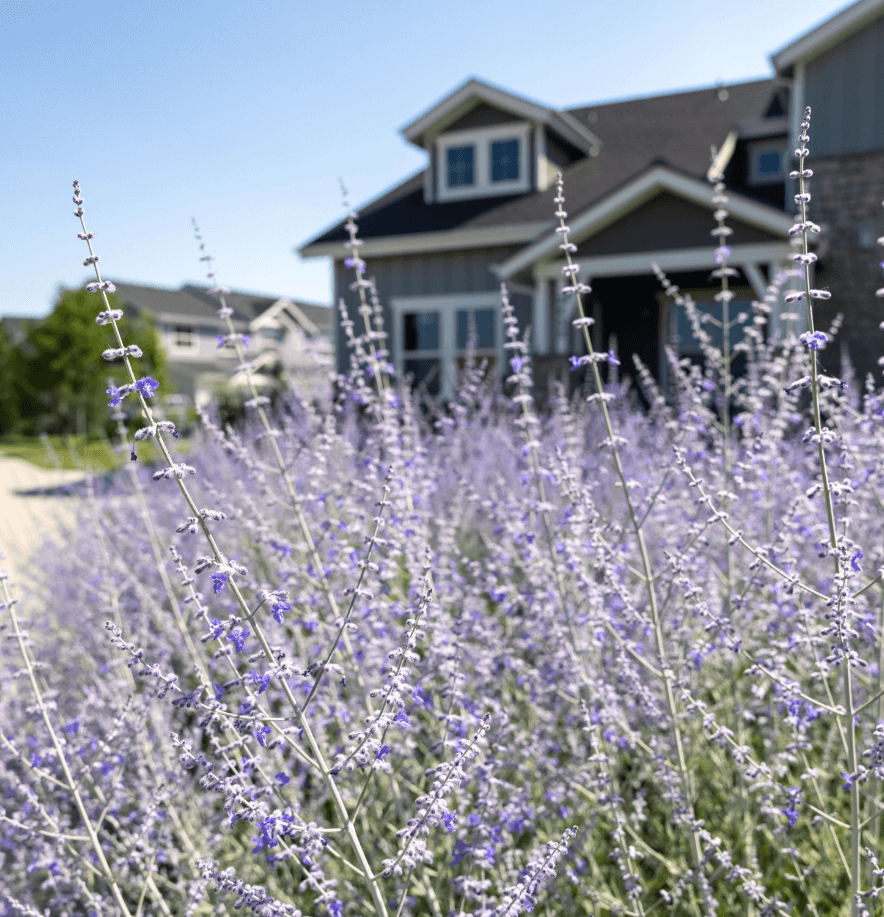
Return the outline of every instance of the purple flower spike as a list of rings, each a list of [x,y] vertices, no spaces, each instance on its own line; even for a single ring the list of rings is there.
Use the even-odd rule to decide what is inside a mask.
[[[223,348],[225,344],[225,340],[224,336],[218,335],[216,338],[217,345],[217,349]]]
[[[525,363],[524,358],[517,356],[510,359],[510,364],[514,374],[520,373]]]
[[[801,335],[800,340],[807,345],[809,349],[814,351],[822,349],[828,340],[827,336],[824,332],[816,331],[812,333],[807,332]]]
[[[215,594],[220,593],[224,585],[228,579],[228,575],[221,573],[214,573],[210,575],[213,582],[213,590]]]
[[[571,372],[579,368],[581,364],[580,358],[573,355],[569,357],[570,367],[571,365]]]
[[[856,572],[861,572],[862,570],[859,562],[864,556],[863,551],[857,550],[853,555],[850,560],[850,565],[852,569]]]
[[[149,398],[153,397],[153,392],[159,387],[159,383],[154,379],[150,377],[144,377],[135,383],[135,387],[145,398]]]
[[[112,396],[112,400],[108,404],[109,407],[114,407],[120,405],[122,402],[120,391],[116,386],[112,385],[106,392]]]
[[[610,365],[617,366],[621,365],[620,361],[615,354],[613,350],[609,350],[608,355],[608,362]]]

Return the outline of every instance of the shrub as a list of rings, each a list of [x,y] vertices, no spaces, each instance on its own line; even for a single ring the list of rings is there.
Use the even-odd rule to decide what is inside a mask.
[[[134,395],[147,419],[134,443],[155,437],[166,463],[151,475],[133,461],[106,494],[85,493],[76,545],[46,554],[54,602],[43,616],[13,599],[2,580],[5,619],[0,839],[6,878],[4,912],[212,914],[232,906],[259,914],[379,915],[649,914],[811,913],[868,912],[880,890],[878,781],[884,777],[881,498],[884,401],[869,379],[862,395],[818,370],[817,354],[833,334],[815,330],[809,276],[806,147],[809,109],[801,135],[796,257],[810,331],[769,340],[764,329],[785,277],[771,287],[738,347],[747,371],[735,380],[730,351],[715,352],[695,307],[659,275],[705,345],[703,367],[671,359],[676,388],[670,399],[638,365],[647,411],[626,382],[603,386],[599,368],[617,355],[597,353],[581,306],[587,388],[571,399],[561,390],[544,413],[532,403],[531,357],[502,290],[509,368],[505,398],[474,364],[445,412],[428,412],[390,373],[359,257],[352,259],[366,332],[347,326],[354,367],[326,409],[295,398],[273,413],[253,388],[249,419],[239,430],[204,421],[190,452],[195,468],[174,459],[174,424],[152,421],[153,378],[137,379],[121,336],[129,384],[110,391],[113,406]],[[723,323],[730,322],[724,185],[716,189]],[[571,255],[561,180],[556,198],[566,260]],[[115,327],[119,317],[108,305],[99,318]],[[578,299],[589,289],[569,270]]]

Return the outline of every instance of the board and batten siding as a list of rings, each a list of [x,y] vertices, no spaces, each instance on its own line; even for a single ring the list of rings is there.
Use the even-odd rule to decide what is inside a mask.
[[[884,16],[866,25],[855,34],[807,63],[805,77],[805,105],[811,106],[812,114],[809,149],[814,157],[824,157],[884,150]]]
[[[396,334],[389,302],[393,298],[488,292],[499,294],[500,284],[490,267],[503,261],[519,249],[513,246],[493,248],[373,258],[366,256],[366,276],[373,279],[383,311],[385,329],[389,335]],[[343,297],[347,305],[349,317],[354,321],[354,334],[358,336],[365,331],[364,320],[358,312],[359,292],[348,289],[354,281],[354,272],[337,259],[334,264],[335,304]],[[531,319],[531,296],[511,291],[510,297],[522,334]],[[350,359],[345,336],[339,330],[336,336],[336,366],[339,373],[348,373]]]

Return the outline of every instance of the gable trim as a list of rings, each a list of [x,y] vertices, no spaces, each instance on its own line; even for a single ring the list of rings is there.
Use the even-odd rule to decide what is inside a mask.
[[[668,191],[687,200],[713,210],[718,206],[713,203],[714,189],[705,182],[678,173],[667,167],[656,165],[601,202],[570,222],[569,239],[576,244],[592,236],[663,191]],[[733,217],[771,232],[786,239],[793,222],[791,216],[768,206],[740,197],[730,190],[727,208]],[[530,267],[540,260],[552,255],[557,257],[561,237],[553,231],[499,265],[498,274],[502,280]]]
[[[584,282],[591,282],[586,278],[609,276],[652,274],[651,264],[655,263],[666,273],[714,269],[713,248],[699,248],[668,250],[595,256],[580,259],[581,273]],[[753,243],[733,246],[728,261],[729,266],[743,268],[759,264],[778,263],[789,259],[794,250],[785,242]],[[533,273],[535,279],[556,280],[561,279],[561,268],[566,263],[562,260],[538,266]]]
[[[861,0],[844,10],[808,33],[771,55],[770,60],[776,72],[781,73],[799,62],[804,63],[839,43],[864,26],[884,14],[884,0]]]
[[[446,251],[468,248],[483,248],[526,243],[551,230],[554,224],[550,221],[515,224],[497,227],[461,229],[380,237],[365,239],[359,249],[360,256],[371,257]],[[348,255],[343,242],[335,242],[312,245],[300,250],[299,254],[305,258],[328,256],[340,260]]]
[[[473,99],[478,99],[491,105],[513,113],[527,121],[548,126],[586,154],[591,149],[601,149],[602,141],[568,113],[561,113],[501,90],[475,79],[471,79],[423,115],[401,128],[400,132],[411,143],[421,147],[424,134],[446,120],[460,115],[463,108]]]
[[[269,326],[280,319],[291,327],[296,323],[300,325],[302,331],[313,337],[320,333],[318,328],[298,307],[292,300],[284,297],[276,301],[257,317],[250,322],[250,328],[255,329],[265,326]]]

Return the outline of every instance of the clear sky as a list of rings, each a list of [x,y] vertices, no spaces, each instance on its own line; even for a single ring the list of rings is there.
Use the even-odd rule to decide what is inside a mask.
[[[689,0],[564,0],[547,6],[532,0],[383,0],[245,0],[75,0],[0,0],[0,315],[46,315],[60,285],[77,286],[88,278],[71,197],[74,178],[82,184],[87,219],[105,277],[172,288],[205,280],[190,222],[196,216],[222,285],[327,303],[331,296],[329,259],[301,260],[292,250],[343,217],[338,178],[343,178],[357,208],[423,167],[426,154],[404,141],[398,130],[473,76],[557,108],[771,76],[769,55],[848,5],[836,0],[740,0],[734,4]]]

